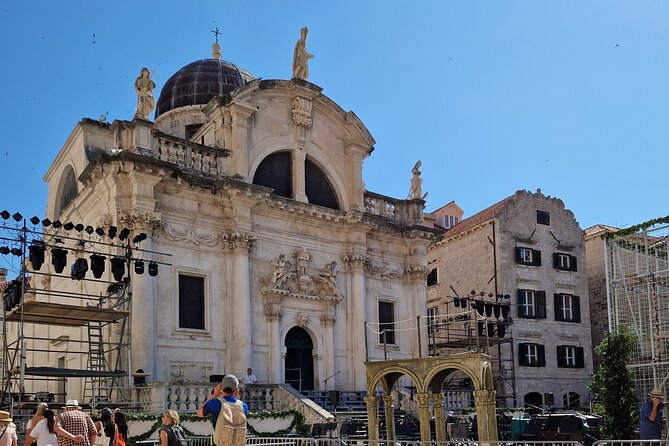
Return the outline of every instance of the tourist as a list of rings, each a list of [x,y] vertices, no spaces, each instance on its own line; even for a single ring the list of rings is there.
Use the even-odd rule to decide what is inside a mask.
[[[649,398],[643,404],[640,411],[640,425],[639,434],[641,440],[661,440],[662,420],[662,409],[668,404],[663,401],[663,390],[655,387],[648,395]]]
[[[68,400],[64,409],[65,411],[59,414],[56,419],[56,433],[59,433],[58,442],[59,446],[75,446],[77,442],[66,436],[61,434],[61,431],[70,433],[75,436],[83,436],[81,444],[84,446],[93,446],[97,437],[97,432],[90,416],[81,411],[77,400]]]
[[[9,412],[4,411],[0,411],[0,429],[2,429],[2,432],[0,432],[0,446],[17,446],[17,440],[16,427],[11,417]]]
[[[197,410],[198,417],[209,417],[215,431],[218,419],[222,406],[222,401],[232,404],[236,404],[239,400],[243,409],[244,416],[248,415],[248,405],[239,399],[239,380],[233,375],[225,375],[220,384],[215,387],[209,399],[202,404]],[[214,442],[214,446],[224,446],[218,445]],[[252,369],[248,369],[252,374]]]
[[[253,370],[249,367],[247,370],[247,374],[242,379],[243,384],[255,384],[258,382],[257,377],[253,374]]]
[[[116,425],[117,429],[117,439],[116,446],[126,446],[126,442],[129,434],[128,426],[126,418],[124,413],[119,409],[115,409],[114,414],[114,421]]]
[[[40,402],[35,409],[33,416],[26,424],[26,431],[25,446],[30,446],[34,440],[29,441],[31,430],[38,423],[43,419],[43,415],[44,411],[48,409],[48,403]]]
[[[26,443],[30,443],[35,442],[37,446],[58,446],[58,442],[57,433],[77,443],[81,443],[84,439],[83,435],[79,435],[75,436],[63,429],[57,431],[55,413],[51,410],[48,409],[43,411],[42,419],[34,425],[26,439]]]
[[[160,446],[186,446],[187,444],[185,434],[181,426],[179,426],[179,414],[174,410],[170,409],[163,413],[161,421],[162,425],[160,429]]]
[[[118,440],[117,435],[118,431],[115,423],[113,419],[113,414],[110,408],[105,407],[99,411],[100,420],[95,423],[95,427],[98,435],[98,444],[101,446],[116,446]]]

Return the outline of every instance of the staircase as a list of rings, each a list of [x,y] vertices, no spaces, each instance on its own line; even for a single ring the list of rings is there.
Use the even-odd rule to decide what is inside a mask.
[[[88,370],[94,372],[103,372],[109,369],[105,358],[102,322],[91,322],[87,325],[88,331],[89,348],[88,365]],[[87,377],[85,380],[83,397],[85,403],[90,403],[95,405],[109,401],[107,378],[99,376],[94,377]]]

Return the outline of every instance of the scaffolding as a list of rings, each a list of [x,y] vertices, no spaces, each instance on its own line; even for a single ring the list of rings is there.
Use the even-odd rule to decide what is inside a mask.
[[[643,400],[650,388],[669,388],[669,219],[659,219],[626,230],[606,234],[605,261],[609,330],[613,332],[620,326],[629,326],[637,336],[637,347],[628,365],[633,373],[635,389],[638,399]]]
[[[2,341],[2,392],[0,396],[0,406],[13,409],[40,401],[63,402],[67,399],[66,382],[69,378],[83,379],[82,404],[93,407],[103,404],[128,402],[131,397],[128,391],[132,382],[130,345],[131,271],[139,273],[138,262],[144,270],[143,260],[136,255],[155,253],[138,249],[138,243],[147,238],[144,233],[132,238],[130,230],[121,231],[125,236],[114,239],[116,227],[98,228],[96,235],[90,225],[85,231],[69,232],[69,224],[40,229],[37,218],[30,227],[25,219],[13,221],[0,221],[0,244],[5,246],[19,262],[17,277],[0,285],[0,294],[3,298]],[[54,364],[54,353],[76,358],[79,368],[68,367],[64,360]],[[105,259],[111,260],[112,266],[105,271]],[[56,328],[47,337],[46,326]],[[65,349],[54,348],[64,343]],[[89,272],[88,257],[91,265]]]

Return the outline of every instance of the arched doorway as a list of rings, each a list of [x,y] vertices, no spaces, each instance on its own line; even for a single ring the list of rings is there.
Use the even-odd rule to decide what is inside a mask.
[[[314,390],[313,343],[311,337],[305,330],[300,327],[293,327],[287,332],[285,340],[286,353],[285,360],[285,374],[284,381],[299,391],[306,390]]]
[[[543,397],[541,393],[537,392],[529,392],[524,397],[524,404],[526,408],[541,411],[543,404]]]

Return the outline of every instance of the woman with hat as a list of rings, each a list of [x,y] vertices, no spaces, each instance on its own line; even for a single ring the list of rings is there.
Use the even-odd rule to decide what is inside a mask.
[[[13,422],[9,412],[4,411],[0,411],[0,446],[17,446],[17,440],[16,427]]]
[[[667,404],[663,400],[663,390],[655,387],[648,395],[649,398],[643,404],[640,411],[640,424],[639,435],[641,440],[661,440],[662,420],[662,409]]]

